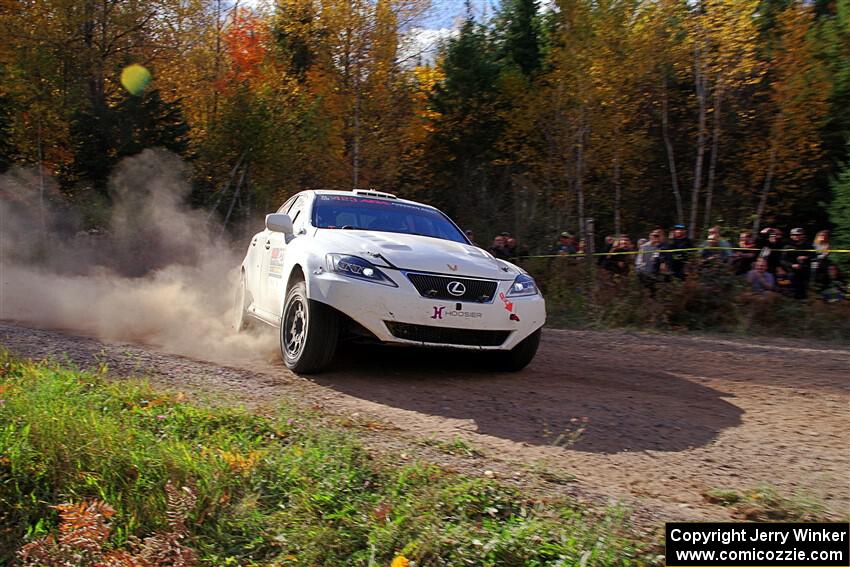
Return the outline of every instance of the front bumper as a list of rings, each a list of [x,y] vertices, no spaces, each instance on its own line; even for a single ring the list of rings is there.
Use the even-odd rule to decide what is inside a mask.
[[[426,298],[419,293],[403,272],[381,268],[399,287],[393,287],[355,279],[328,271],[311,274],[308,290],[311,299],[327,304],[348,316],[371,332],[382,342],[413,345],[482,350],[509,350],[545,324],[545,302],[541,295],[506,298],[512,281],[499,281],[493,301],[488,303],[469,302]]]

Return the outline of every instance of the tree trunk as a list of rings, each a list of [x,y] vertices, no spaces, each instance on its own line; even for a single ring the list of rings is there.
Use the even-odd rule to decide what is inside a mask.
[[[775,169],[778,143],[776,141],[776,136],[772,136],[771,149],[769,160],[761,195],[753,225],[753,233],[757,235],[760,228],[761,220],[765,210],[768,196],[773,180]]]
[[[355,80],[355,99],[354,116],[352,164],[353,172],[352,177],[353,189],[358,189],[359,181],[360,155],[360,94],[360,88],[359,71]]]
[[[577,202],[577,213],[579,226],[584,233],[585,219],[585,197],[583,187],[584,149],[584,141],[586,134],[586,127],[584,121],[584,110],[582,110],[578,127],[575,151],[576,162],[575,163],[575,182],[574,186]]]
[[[619,156],[614,159],[614,177],[613,181],[614,183],[614,233],[617,235],[621,234],[621,202],[620,163]]]
[[[669,135],[669,116],[667,86],[666,75],[664,75],[662,85],[662,133],[666,149],[671,176],[671,183],[676,205],[677,223],[684,223],[684,214],[681,193],[679,188],[677,172],[674,153],[674,148]]]
[[[697,150],[694,168],[693,186],[691,200],[690,222],[688,228],[688,235],[691,239],[695,238],[702,173],[705,150],[706,126],[706,88],[707,79],[702,67],[700,46],[698,44],[694,49],[694,69],[695,89],[698,102],[698,127]]]
[[[715,93],[714,102],[713,130],[711,154],[706,191],[706,201],[704,215],[704,227],[710,226],[714,184],[718,157],[720,130],[720,123],[722,99],[722,90],[718,87]]]
[[[247,150],[242,153],[231,171],[226,185],[221,189],[219,194],[211,208],[207,218],[207,222],[210,222],[224,196],[232,184],[238,172],[243,160],[248,153]]]
[[[217,0],[215,11],[215,27],[214,72],[214,80],[219,81],[221,72],[223,54],[222,37],[224,22],[222,18],[222,8],[221,4],[222,0]],[[219,100],[218,88],[212,88],[212,105],[211,114],[208,118],[209,129],[212,129],[217,123]]]
[[[45,194],[44,175],[43,152],[42,135],[41,137],[42,125],[41,109],[39,109],[37,124],[37,150],[38,160],[39,182],[39,207],[41,231],[41,238],[43,242],[47,237],[47,225],[45,209]]]
[[[249,165],[246,163],[244,168],[243,168],[239,179],[237,183],[233,197],[227,213],[221,226],[219,234],[219,239],[223,235],[227,224],[234,209],[236,203],[239,198],[241,189],[247,173]]]

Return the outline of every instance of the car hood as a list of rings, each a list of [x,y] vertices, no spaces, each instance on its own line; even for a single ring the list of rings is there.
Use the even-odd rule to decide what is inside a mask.
[[[460,276],[505,280],[513,280],[521,271],[514,265],[497,259],[480,248],[463,243],[417,235],[359,230],[318,229],[315,238],[324,250],[329,253],[341,253],[359,256],[372,262],[379,266],[389,266],[410,271],[420,271]]]

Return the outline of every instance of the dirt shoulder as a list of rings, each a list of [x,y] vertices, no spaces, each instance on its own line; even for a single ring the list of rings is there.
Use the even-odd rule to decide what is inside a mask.
[[[286,371],[272,351],[248,353],[245,359],[212,362],[185,358],[156,347],[112,343],[66,333],[31,328],[0,321],[0,345],[23,357],[66,359],[83,368],[106,363],[115,375],[147,375],[155,384],[258,409],[272,408],[280,401],[318,410],[329,420],[359,429],[366,446],[407,459],[422,458],[468,474],[498,477],[525,490],[546,495],[569,495],[591,503],[625,502],[645,526],[668,520],[729,519],[729,510],[706,502],[701,493],[713,488],[745,489],[770,485],[782,494],[810,497],[822,503],[831,517],[850,517],[850,349],[812,343],[662,336],[632,333],[546,330],[538,358],[521,374],[493,373],[482,358],[444,352],[352,347],[345,349],[330,372],[306,379]]]

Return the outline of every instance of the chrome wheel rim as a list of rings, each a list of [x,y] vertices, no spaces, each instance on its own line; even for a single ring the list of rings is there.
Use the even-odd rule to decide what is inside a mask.
[[[292,358],[296,358],[300,353],[304,345],[307,328],[307,316],[306,307],[301,298],[295,298],[289,305],[284,319],[283,328],[284,349],[287,355]]]

